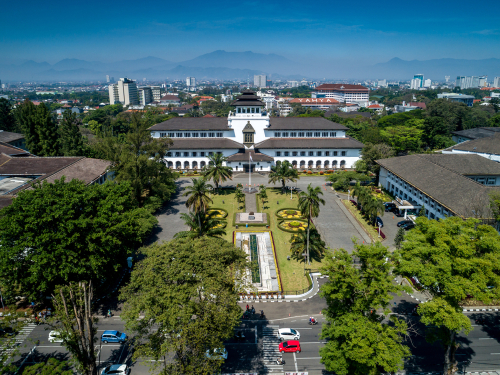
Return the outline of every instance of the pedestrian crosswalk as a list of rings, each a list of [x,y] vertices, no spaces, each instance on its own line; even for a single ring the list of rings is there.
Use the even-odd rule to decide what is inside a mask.
[[[262,331],[262,349],[263,367],[267,369],[269,373],[270,372],[283,372],[283,365],[277,365],[276,362],[277,358],[281,356],[279,349],[279,345],[280,341],[278,337],[278,331],[279,325],[269,325],[264,327]]]
[[[21,346],[31,333],[37,325],[33,323],[27,323],[12,340],[10,339],[8,340],[8,344],[3,346],[0,346],[0,353],[8,353],[13,351],[17,348]]]

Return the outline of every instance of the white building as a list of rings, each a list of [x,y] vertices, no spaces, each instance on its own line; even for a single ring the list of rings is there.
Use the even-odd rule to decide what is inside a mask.
[[[131,105],[139,105],[137,85],[135,81],[125,78],[121,78],[116,84],[111,84],[108,86],[110,99],[110,104],[115,104],[120,103],[126,106]]]
[[[140,105],[144,106],[152,102],[153,101],[153,97],[151,87],[147,86],[143,87],[138,88],[138,97]]]
[[[458,216],[464,218],[475,217],[485,219],[491,219],[490,201],[489,193],[500,185],[500,164],[493,161],[486,160],[477,155],[465,155],[427,154],[419,155],[415,154],[376,161],[380,166],[379,184],[397,197],[395,202],[397,207],[404,211],[411,209],[419,210],[423,205],[428,219],[440,219],[450,216]]]
[[[197,169],[205,167],[208,162],[208,155],[218,152],[228,157],[227,165],[232,167],[234,171],[253,170],[269,171],[276,162],[287,160],[297,168],[333,169],[338,168],[351,168],[359,158],[363,144],[346,136],[346,127],[320,117],[298,118],[275,118],[263,114],[262,109],[264,105],[252,91],[246,90],[233,103],[235,110],[226,118],[219,117],[205,118],[173,118],[150,128],[153,137],[169,137],[174,141],[165,159],[169,168],[182,169]],[[253,160],[249,161],[250,154]]]
[[[492,132],[493,135],[481,138],[479,138],[463,142],[448,148],[442,151],[443,153],[464,154],[476,154],[485,158],[493,161],[500,162],[500,132]]]
[[[387,80],[385,79],[381,80],[378,80],[377,86],[379,87],[383,87],[386,88],[387,86]]]
[[[498,88],[500,88],[500,77],[495,77],[493,81],[493,87]]]
[[[159,101],[161,98],[161,90],[160,86],[151,86],[152,96],[153,97],[153,101]]]
[[[299,87],[299,82],[297,81],[288,81],[288,83],[289,87],[293,88],[295,87]]]
[[[196,85],[196,79],[193,77],[187,77],[186,80],[186,86],[191,87],[195,87]]]
[[[440,99],[446,99],[451,101],[463,103],[470,107],[474,106],[473,105],[473,102],[475,98],[473,95],[469,95],[453,93],[441,93],[436,96]]]
[[[366,106],[369,101],[369,89],[361,85],[343,84],[324,84],[315,88],[315,90],[312,94],[312,98],[332,98],[336,100],[340,103],[356,103],[362,106]]]
[[[254,75],[254,87],[260,88],[267,87],[267,76],[265,75]]]
[[[430,79],[425,79],[424,83],[424,87],[426,88],[430,88],[432,84],[432,80]]]
[[[410,89],[415,89],[417,90],[421,88],[422,86],[422,82],[419,78],[415,78],[411,80],[410,85]]]

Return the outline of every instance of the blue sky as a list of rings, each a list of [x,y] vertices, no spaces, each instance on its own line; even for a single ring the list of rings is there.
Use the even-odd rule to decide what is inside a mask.
[[[500,59],[500,2],[491,0],[481,3],[459,0],[451,2],[426,0],[417,2],[391,1],[282,1],[184,1],[142,2],[125,0],[114,4],[106,1],[71,2],[53,1],[43,3],[27,0],[20,2],[5,2],[2,6],[2,20],[0,24],[0,62],[9,62],[24,59],[54,63],[64,58],[107,61],[154,56],[177,62],[220,49],[228,51],[248,51],[279,54],[300,63],[311,63],[319,59],[326,63],[332,62],[357,63],[361,60],[368,64],[386,61],[394,57],[405,59],[462,58],[478,59],[494,57]]]

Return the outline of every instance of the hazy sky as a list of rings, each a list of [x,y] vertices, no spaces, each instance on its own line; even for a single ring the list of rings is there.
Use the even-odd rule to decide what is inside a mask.
[[[228,51],[248,51],[279,54],[297,62],[308,62],[313,60],[376,63],[398,57],[403,59],[462,58],[480,59],[493,57],[500,58],[500,2],[492,0],[475,4],[469,0],[439,1],[422,0],[418,2],[404,1],[288,1],[165,1],[153,2],[127,1],[115,2],[90,0],[85,2],[57,1],[43,2],[28,0],[3,2],[0,26],[0,62],[11,62],[22,59],[30,59],[52,63],[64,58],[107,61],[154,56],[177,62],[220,49]]]

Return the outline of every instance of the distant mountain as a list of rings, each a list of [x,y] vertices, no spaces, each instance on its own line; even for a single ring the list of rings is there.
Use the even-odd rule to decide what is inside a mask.
[[[281,74],[291,74],[300,72],[301,66],[294,62],[282,56],[274,54],[262,54],[249,51],[243,52],[229,52],[222,50],[218,50],[197,57],[193,59],[181,62],[180,65],[190,67],[217,68],[224,67],[234,69],[245,69],[258,70],[263,72]]]
[[[477,76],[486,74],[491,82],[495,76],[500,76],[500,59],[493,58],[478,60],[456,59],[446,58],[442,59],[422,60],[424,61],[416,60],[407,61],[399,58],[393,58],[387,62],[376,64],[368,68],[366,74],[362,74],[363,77],[382,78],[404,80],[412,79],[414,74],[423,74],[425,78],[429,78],[435,80],[444,80],[446,76],[451,76],[450,80],[455,80],[457,76],[463,75],[468,76],[472,75]]]

